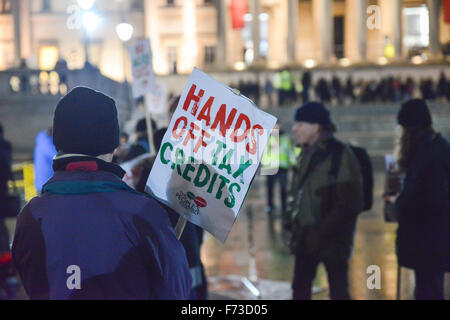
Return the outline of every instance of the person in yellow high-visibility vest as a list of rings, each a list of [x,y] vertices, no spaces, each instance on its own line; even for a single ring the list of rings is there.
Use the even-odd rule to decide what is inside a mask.
[[[289,167],[295,165],[296,161],[296,153],[299,154],[299,150],[293,150],[289,136],[279,129],[279,125],[277,123],[273,131],[279,130],[278,134],[272,134],[268,142],[266,150],[261,161],[263,169],[270,173],[267,177],[267,204],[266,211],[271,218],[274,210],[273,193],[276,181],[278,181],[280,185],[281,197],[281,204],[282,214],[286,209],[287,185],[287,179]]]

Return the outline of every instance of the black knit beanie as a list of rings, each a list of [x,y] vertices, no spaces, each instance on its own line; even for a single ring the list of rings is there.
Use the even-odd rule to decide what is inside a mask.
[[[119,145],[119,126],[115,102],[113,99],[102,93],[86,87],[77,87],[72,90],[59,101],[55,110],[53,122],[53,142],[57,151],[61,151],[68,153],[84,154],[94,156],[110,153]]]
[[[404,103],[403,103],[401,107],[397,117],[398,123],[404,127],[430,127],[432,124],[432,118],[427,105],[425,101],[421,99],[412,99]]]
[[[330,114],[326,107],[322,104],[317,102],[307,102],[297,109],[294,117],[295,121],[304,122],[323,125],[332,125],[332,120],[331,122]]]

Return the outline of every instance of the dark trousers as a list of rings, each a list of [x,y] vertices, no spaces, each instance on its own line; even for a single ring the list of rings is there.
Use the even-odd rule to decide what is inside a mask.
[[[0,253],[10,252],[9,241],[9,233],[5,224],[5,220],[4,218],[0,218]]]
[[[348,261],[335,261],[327,260],[321,261],[307,253],[302,248],[296,251],[295,262],[294,277],[292,287],[294,300],[310,300],[312,292],[312,284],[315,277],[318,266],[320,262],[324,263],[327,273],[328,281],[330,289],[330,298],[334,300],[350,300],[350,296],[348,290]]]
[[[273,192],[275,187],[275,183],[278,181],[280,185],[281,195],[282,214],[283,212],[284,214],[286,209],[287,187],[287,176],[288,170],[286,169],[282,169],[280,168],[276,174],[267,176],[267,191],[268,205],[271,209],[272,208],[274,207],[273,198]]]
[[[416,283],[414,295],[416,300],[444,300],[444,279],[445,273],[441,271],[415,269],[415,279]]]

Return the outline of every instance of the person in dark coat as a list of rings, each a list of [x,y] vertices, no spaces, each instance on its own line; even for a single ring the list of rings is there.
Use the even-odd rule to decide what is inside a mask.
[[[113,150],[119,145],[119,127],[115,102],[110,97],[86,87],[76,87],[59,101],[54,114],[53,127],[53,140],[58,153],[53,162],[54,176],[43,186],[42,195],[32,199],[19,214],[12,249],[13,262],[22,280],[25,290],[31,299],[185,299],[190,296],[191,278],[184,250],[177,238],[164,209],[156,200],[148,198],[128,187],[122,180],[125,171],[111,162]]]
[[[128,152],[123,162],[129,161],[143,154],[150,152],[150,146],[148,138],[146,118],[141,118],[137,123],[135,128],[136,140],[130,147]],[[156,122],[152,118],[151,120],[153,135],[157,130]]]
[[[309,92],[311,84],[311,72],[309,71],[305,71],[302,76],[301,82],[302,82],[303,89],[302,94],[302,103],[305,103],[309,101]]]
[[[293,299],[298,300],[306,300],[311,299],[312,284],[319,264],[323,262],[327,270],[331,299],[344,300],[350,299],[348,288],[348,262],[352,252],[357,217],[363,208],[363,199],[362,176],[358,160],[349,147],[345,145],[334,137],[335,127],[331,121],[329,112],[321,103],[310,102],[297,109],[295,116],[295,124],[293,129],[302,148],[302,152],[295,168],[289,193],[286,213],[283,217],[283,225],[286,240],[290,239],[289,243],[291,251],[295,256],[294,278],[292,283]]]
[[[8,180],[12,179],[11,165],[12,157],[12,149],[10,143],[4,139],[3,134],[3,127],[0,123],[0,201],[5,201],[6,197],[8,194]],[[0,254],[6,252],[10,252],[9,241],[9,233],[6,227],[4,218],[0,211]]]
[[[203,264],[201,260],[201,246],[203,242],[204,230],[188,221],[180,238],[180,242],[184,247],[192,278],[192,287],[188,300],[207,300],[208,296],[207,284],[207,280]],[[138,164],[136,169],[139,173],[140,177],[135,187],[137,191],[144,193],[147,180],[154,162],[156,156],[155,156],[141,160]],[[160,203],[166,210],[172,226],[175,227],[180,216],[174,210],[162,203]],[[160,146],[163,136],[161,131],[158,131],[154,138],[155,138],[155,146]]]
[[[180,241],[186,251],[186,255],[192,278],[192,286],[189,300],[204,300],[208,299],[207,281],[203,264],[200,255],[204,232],[203,229],[195,225],[188,221],[182,234]],[[136,190],[144,194],[145,192],[146,183],[156,157],[156,154],[155,156],[141,160],[133,170],[137,172],[139,177],[135,186]],[[163,138],[168,128],[161,128],[153,135],[155,148],[159,151]],[[159,203],[168,211],[168,216],[173,227],[175,227],[180,216],[174,210],[162,203]],[[178,104],[179,100],[178,96],[173,103]]]
[[[444,273],[450,271],[450,148],[448,142],[439,134],[432,129],[432,118],[424,100],[414,99],[403,104],[398,114],[398,122],[402,127],[403,131],[401,139],[398,163],[401,172],[406,174],[403,188],[400,194],[387,199],[395,204],[398,215],[398,226],[396,244],[398,262],[402,266],[414,269],[416,281],[415,299],[444,299]]]

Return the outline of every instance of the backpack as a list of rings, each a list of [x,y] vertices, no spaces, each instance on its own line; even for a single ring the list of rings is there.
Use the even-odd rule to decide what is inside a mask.
[[[357,159],[359,163],[360,168],[362,177],[363,199],[363,207],[362,211],[366,211],[371,209],[373,204],[373,192],[374,184],[373,169],[371,161],[369,156],[367,152],[364,148],[355,146],[348,144],[348,146],[351,150]],[[319,162],[324,161],[330,152],[332,155],[331,166],[329,172],[329,176],[337,177],[341,161],[343,148],[340,144],[333,142],[330,146],[329,152],[322,157]],[[310,166],[307,170],[300,183],[300,186],[302,186],[309,174],[313,168],[310,163]]]
[[[373,192],[374,184],[373,169],[371,161],[369,156],[367,152],[364,148],[355,146],[348,144],[348,146],[356,157],[359,163],[360,168],[362,177],[363,199],[363,207],[362,211],[366,211],[371,209],[373,204]],[[340,151],[334,153],[335,156],[333,157],[331,166],[329,174],[336,177],[339,169],[341,154],[342,150],[338,150]]]
[[[363,211],[371,210],[373,203],[373,192],[374,184],[373,169],[371,161],[369,156],[367,152],[364,148],[355,146],[349,145],[350,148],[358,160],[360,167],[362,176],[363,194],[364,202]]]

